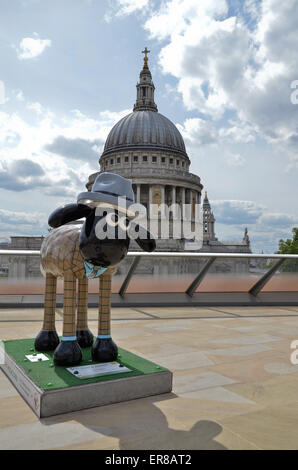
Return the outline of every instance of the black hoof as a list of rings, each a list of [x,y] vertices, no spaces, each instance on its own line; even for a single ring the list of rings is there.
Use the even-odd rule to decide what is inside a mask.
[[[57,348],[54,353],[53,360],[54,358],[54,364],[58,366],[65,366],[69,367],[77,365],[81,362],[82,358],[82,353],[79,344],[75,341],[63,341],[63,339]]]
[[[113,338],[102,338],[104,339],[97,338],[92,348],[92,360],[95,362],[108,362],[115,361],[117,358],[118,352],[118,348],[117,346],[112,339]]]
[[[54,351],[57,347],[59,344],[59,338],[57,334],[56,330],[41,330],[39,334],[37,336],[35,340],[34,346],[36,351]]]
[[[85,348],[90,347],[93,345],[93,341],[94,337],[91,331],[89,329],[87,330],[77,330],[76,334],[77,336],[77,341],[81,348]]]

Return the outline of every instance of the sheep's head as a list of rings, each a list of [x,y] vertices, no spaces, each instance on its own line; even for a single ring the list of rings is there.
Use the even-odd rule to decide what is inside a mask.
[[[110,267],[119,264],[125,257],[129,249],[130,239],[126,233],[124,237],[120,235],[119,218],[116,210],[114,213],[103,211],[99,215],[97,210],[93,209],[86,219],[82,227],[79,240],[80,251],[86,261],[96,266],[105,267]],[[110,228],[110,221],[113,217],[113,226]]]
[[[131,238],[135,240],[142,249],[149,252],[155,250],[156,242],[150,233],[135,222],[132,230],[130,218],[134,218],[133,206],[134,202],[134,195],[131,181],[116,174],[106,172],[98,174],[92,187],[91,191],[80,193],[77,199],[77,204],[70,204],[54,211],[49,218],[49,226],[58,227],[62,225],[82,218],[86,219],[82,227],[79,240],[80,249],[84,260],[95,266],[105,268],[117,265],[126,256]]]
[[[79,247],[84,260],[93,265],[105,268],[114,266],[120,263],[125,257],[129,249],[131,234],[138,235],[133,237],[142,250],[150,252],[154,250],[156,246],[155,241],[150,232],[136,224],[133,226],[133,230],[129,230],[131,222],[128,218],[117,210],[110,207],[105,210],[105,206],[97,207],[92,207],[82,204],[69,204],[55,210],[50,216],[48,222],[51,227],[56,228],[80,219],[86,218],[82,225],[79,240]]]

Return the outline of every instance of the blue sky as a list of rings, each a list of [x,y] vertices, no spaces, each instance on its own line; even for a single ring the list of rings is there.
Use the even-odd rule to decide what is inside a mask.
[[[199,175],[211,201],[216,219],[216,236],[222,240],[240,240],[247,226],[254,251],[272,252],[278,248],[278,239],[290,237],[292,226],[298,226],[297,196],[298,150],[298,106],[291,102],[291,83],[298,79],[297,30],[298,0],[279,1],[275,0],[166,0],[2,0],[0,23],[0,80],[5,86],[5,99],[0,102],[0,239],[12,235],[39,235],[47,231],[47,215],[60,204],[75,200],[76,195],[83,190],[89,174],[98,170],[98,159],[108,132],[115,123],[132,109],[136,93],[135,87],[142,64],[142,50],[146,46],[151,50],[149,63],[156,89],[156,101],[159,111],[175,123],[184,137],[188,153],[192,162],[191,171]]]

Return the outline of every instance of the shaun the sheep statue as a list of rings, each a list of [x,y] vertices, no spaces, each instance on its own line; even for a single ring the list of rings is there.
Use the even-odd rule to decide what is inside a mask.
[[[129,248],[130,240],[128,230],[124,237],[119,235],[120,231],[117,222],[124,219],[129,226],[129,208],[134,202],[134,196],[131,181],[113,173],[101,173],[97,177],[90,192],[81,193],[78,197],[77,204],[69,204],[54,211],[49,218],[49,225],[53,228],[43,242],[41,248],[41,266],[46,278],[44,320],[42,329],[35,340],[35,350],[40,351],[54,351],[54,365],[71,366],[79,364],[82,358],[81,348],[92,346],[92,359],[97,362],[108,362],[117,359],[118,349],[111,337],[110,324],[110,313],[111,279],[119,264],[125,257]],[[99,302],[98,335],[95,342],[92,334],[88,327],[87,315],[88,301],[88,278],[99,277]],[[57,278],[64,278],[64,296],[63,335],[60,343],[55,326],[56,290]],[[98,238],[97,223],[104,227],[108,212],[98,211],[99,207],[113,209],[114,213],[114,237]],[[139,229],[140,234],[145,232],[146,236],[136,238],[136,242],[145,251],[153,251],[156,245],[154,240],[149,232]],[[84,225],[72,225],[68,223],[85,217]],[[76,283],[78,279],[77,320],[76,322]],[[117,203],[121,197],[121,205]]]

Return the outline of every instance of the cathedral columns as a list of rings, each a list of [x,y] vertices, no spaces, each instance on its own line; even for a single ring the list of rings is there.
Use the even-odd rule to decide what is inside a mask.
[[[199,215],[199,210],[198,206],[199,202],[199,198],[198,196],[199,196],[197,191],[195,191],[194,194],[194,218],[197,219],[198,219]]]
[[[176,187],[174,186],[172,186],[171,204],[173,207],[174,205],[173,210],[173,218],[176,218],[176,206],[175,208],[176,202]]]
[[[152,187],[153,186],[149,185],[149,208],[148,208],[149,210],[148,211],[151,217],[152,215]]]
[[[181,190],[181,201],[182,205],[185,204],[185,187],[182,187]]]
[[[163,184],[161,187],[161,202],[162,206],[161,213],[161,217],[164,217],[165,215],[165,206],[164,208],[165,202],[165,187]]]
[[[165,204],[165,187],[166,186],[162,185],[161,190],[161,203],[164,204]]]
[[[176,202],[176,187],[174,186],[172,186],[172,204],[175,204]]]
[[[137,188],[136,201],[138,203],[140,203],[141,185],[139,184],[137,184]]]
[[[186,192],[185,187],[181,187],[181,214],[183,219],[185,214],[184,215],[185,209],[184,207],[185,203],[185,196],[186,198],[185,190]]]

